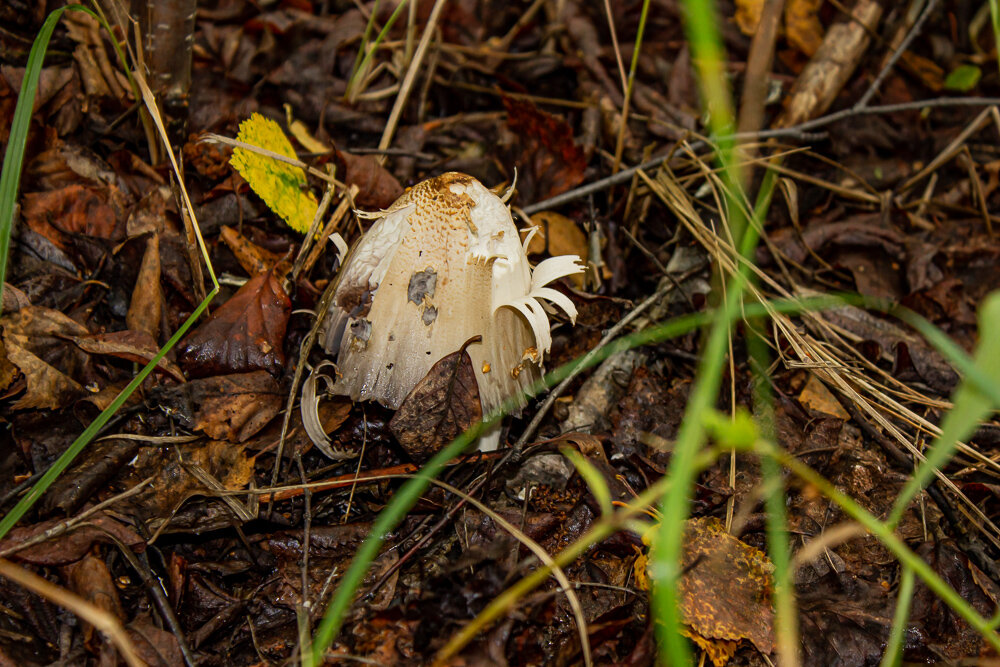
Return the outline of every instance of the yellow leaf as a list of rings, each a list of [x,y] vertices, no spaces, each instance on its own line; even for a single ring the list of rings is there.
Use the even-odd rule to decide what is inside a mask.
[[[739,28],[744,35],[751,36],[755,34],[761,18],[764,0],[736,0],[735,5],[735,14],[734,18]]]
[[[818,18],[818,13],[823,0],[789,0],[785,6],[784,16],[786,27],[786,34],[789,44],[810,58],[817,51],[823,40],[824,34],[824,29]]]
[[[305,171],[301,168],[247,149],[235,148],[230,163],[243,177],[258,196],[293,229],[305,234],[311,224],[318,208],[318,203],[314,195],[309,191]],[[239,141],[297,160],[293,147],[277,123],[255,113],[242,123],[237,137]]]

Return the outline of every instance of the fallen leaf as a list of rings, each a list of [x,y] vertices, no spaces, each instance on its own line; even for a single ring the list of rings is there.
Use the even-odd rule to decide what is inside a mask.
[[[132,621],[125,629],[131,641],[138,657],[147,665],[178,665],[184,663],[184,657],[175,635],[171,632],[156,627],[146,615]]]
[[[148,239],[126,317],[126,324],[128,329],[146,334],[154,341],[158,339],[163,308],[162,294],[160,287],[160,271],[159,235],[153,232]]]
[[[77,382],[38,357],[10,340],[5,340],[8,359],[19,369],[26,379],[27,387],[25,394],[12,406],[14,410],[37,409],[57,409],[73,403],[86,393],[85,389]]]
[[[197,379],[175,387],[159,387],[150,392],[151,402],[162,409],[167,410],[187,428],[201,431],[213,439],[243,442],[261,430],[281,409],[285,396],[278,383],[270,374],[263,371]]]
[[[233,228],[223,225],[220,231],[220,236],[233,253],[243,269],[251,276],[256,276],[279,267],[275,272],[282,280],[291,268],[291,264],[284,256],[261,247]]]
[[[503,102],[508,114],[507,127],[514,136],[514,147],[520,151],[515,156],[515,163],[524,166],[524,172],[519,173],[519,187],[529,202],[549,198],[573,188],[584,180],[587,159],[584,152],[575,142],[572,129],[565,119],[540,110],[532,103],[504,97]]]
[[[10,559],[37,565],[52,566],[65,565],[81,559],[95,543],[113,543],[112,536],[137,553],[145,550],[146,542],[130,528],[101,512],[87,518],[86,523],[71,531],[60,534],[40,543],[27,547],[8,556]],[[23,527],[17,527],[11,530],[7,537],[0,541],[0,553],[57,527],[64,520],[58,518]]]
[[[291,227],[304,234],[311,224],[318,208],[318,203],[314,195],[309,191],[305,171],[300,167],[242,148],[234,148],[230,163],[243,177],[258,196]],[[241,141],[293,159],[297,157],[291,144],[276,122],[255,112],[246,120],[241,123],[237,139]]]
[[[798,397],[799,402],[807,409],[847,421],[850,420],[850,416],[826,385],[810,372],[808,379]]]
[[[358,186],[358,192],[354,199],[359,207],[369,208],[384,209],[389,207],[403,193],[403,189],[395,177],[371,155],[358,156],[344,151],[337,151],[337,156],[344,166],[343,180],[348,184]]]
[[[761,18],[764,0],[735,0],[735,10],[734,19],[738,27],[743,34],[747,36],[752,36],[756,34]]]
[[[292,302],[271,270],[250,279],[224,304],[181,342],[178,358],[179,364],[193,377],[265,370],[277,375],[282,372],[285,360],[282,347]]]
[[[124,330],[122,331],[84,336],[74,336],[69,339],[81,349],[90,354],[107,355],[145,365],[158,353],[158,344],[147,332]],[[157,364],[156,369],[171,376],[179,382],[185,382],[186,378],[180,368],[164,356]]]
[[[98,187],[78,184],[72,184],[60,189],[24,194],[22,209],[23,219],[29,228],[46,237],[61,249],[68,250],[71,244],[70,234],[78,234],[98,238],[111,239],[115,237],[117,222],[125,219],[124,197],[115,186]]]
[[[65,573],[69,589],[91,604],[121,622],[126,618],[121,605],[117,590],[104,560],[88,552],[82,559],[66,566]],[[83,635],[84,643],[89,645],[94,641],[95,629],[90,623],[83,623]]]
[[[195,496],[211,495],[220,490],[243,490],[253,477],[253,457],[247,455],[245,447],[221,440],[211,440],[173,445],[167,451],[149,448],[143,449],[134,465],[138,477],[156,476],[153,483],[137,495],[125,500],[125,505],[131,508],[148,526],[152,520],[170,518],[187,500]]]
[[[818,18],[818,11],[824,0],[787,0],[784,11],[784,16],[787,40],[795,48],[805,55],[811,57],[816,53],[824,38],[824,29]]]
[[[715,517],[688,519],[684,532],[682,564],[683,572],[679,586],[682,618],[691,631],[690,637],[710,640],[706,646],[721,641],[709,653],[717,666],[724,665],[730,648],[726,643],[747,639],[764,655],[773,651],[773,612],[770,601],[773,565],[762,551],[748,545],[726,532],[722,523]],[[635,571],[640,587],[648,589],[648,558],[643,554],[635,561]],[[647,544],[659,528],[653,527],[642,540]]]
[[[430,457],[483,417],[477,381],[471,359],[464,348],[446,356],[433,365],[425,377],[421,379],[405,398],[390,423],[390,428],[400,444],[414,460],[422,461]]]
[[[543,254],[547,251],[550,256],[574,255],[586,259],[589,255],[588,239],[586,235],[572,219],[552,211],[543,211],[532,215],[532,221],[539,229],[528,244],[527,254]],[[583,289],[585,273],[577,273],[568,277],[577,289]]]

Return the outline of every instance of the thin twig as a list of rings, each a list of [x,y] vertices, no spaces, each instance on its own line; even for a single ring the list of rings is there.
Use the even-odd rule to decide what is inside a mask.
[[[436,28],[439,17],[447,0],[436,0],[413,58],[406,72],[383,133],[378,148],[383,150],[389,148],[403,110],[405,106],[425,55]],[[376,158],[380,164],[384,164],[386,155],[382,154]]]
[[[896,63],[906,51],[914,39],[920,34],[923,25],[929,16],[937,8],[938,0],[930,0],[925,8],[906,36],[892,54],[866,92],[854,106],[855,111],[865,109],[870,101],[877,93],[881,85]]]

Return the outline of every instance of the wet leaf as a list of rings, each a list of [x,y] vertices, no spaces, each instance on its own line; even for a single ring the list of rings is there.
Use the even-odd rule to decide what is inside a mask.
[[[291,263],[283,256],[268,250],[254,243],[244,235],[232,228],[224,225],[220,231],[220,237],[231,250],[244,270],[251,276],[256,276],[279,267],[275,272],[279,278],[283,278],[291,268]]]
[[[118,593],[107,566],[103,559],[89,553],[80,560],[67,566],[65,572],[69,589],[96,607],[106,612],[120,622],[125,620]],[[84,642],[90,644],[95,639],[95,629],[91,624],[83,623]]]
[[[155,342],[159,336],[163,307],[162,293],[160,287],[160,268],[159,235],[153,232],[148,239],[126,318],[127,327],[134,331],[144,333]]]
[[[344,165],[344,171],[343,180],[349,184],[356,185],[359,191],[355,198],[357,205],[364,208],[384,209],[389,207],[403,192],[403,188],[392,174],[376,160],[374,156],[368,155],[357,156],[344,151],[338,151],[337,155]]]
[[[309,191],[305,172],[302,168],[241,148],[234,148],[230,163],[244,178],[259,197],[292,228],[304,234],[311,224],[318,207],[317,198]],[[276,122],[256,113],[240,124],[238,140],[293,159],[297,157],[291,144]]]
[[[86,353],[112,356],[141,364],[147,364],[158,352],[158,344],[147,332],[125,330],[110,333],[71,337],[72,342]],[[157,370],[169,375],[179,382],[187,381],[180,368],[164,356],[157,364]]]
[[[253,476],[253,458],[247,455],[245,447],[221,440],[213,440],[206,442],[186,443],[172,446],[166,450],[147,448],[142,451],[134,464],[137,476],[144,477],[155,475],[155,481],[138,495],[124,501],[146,523],[156,519],[165,519],[171,516],[189,499],[195,496],[210,496],[220,490],[239,490],[245,488]]]
[[[152,401],[161,409],[167,410],[187,428],[201,431],[213,439],[243,442],[261,430],[281,409],[285,395],[278,383],[270,374],[262,371],[198,379],[176,387],[158,388],[150,392]]]
[[[467,352],[464,348],[439,360],[405,398],[390,423],[390,428],[402,447],[416,460],[426,460],[483,417],[474,367]]]
[[[124,201],[120,191],[112,186],[100,187],[72,184],[60,189],[26,194],[23,200],[22,215],[28,227],[47,238],[63,250],[67,250],[71,244],[70,234],[78,234],[98,238],[109,239],[114,238],[118,220],[124,220]]]
[[[19,369],[26,379],[27,389],[24,395],[12,406],[15,410],[34,409],[58,409],[74,402],[87,392],[80,384],[30,352],[11,341],[5,341],[8,359]]]
[[[680,582],[681,610],[684,622],[695,634],[705,639],[736,642],[746,638],[765,655],[773,651],[773,612],[770,600],[773,566],[765,554],[726,532],[722,523],[714,517],[688,519],[684,533],[683,574]],[[642,586],[647,576],[645,555],[636,560],[636,574]],[[713,649],[713,654],[720,659],[728,653],[723,645]],[[654,527],[642,540],[646,543],[658,528]]]
[[[250,279],[224,304],[182,341],[178,357],[179,364],[193,377],[265,370],[277,375],[281,373],[285,360],[282,348],[292,303],[272,270]]]
[[[114,537],[134,551],[139,552],[145,550],[146,542],[130,528],[100,512],[88,518],[86,523],[69,532],[58,535],[38,544],[27,547],[9,556],[13,560],[40,565],[50,566],[63,565],[79,560],[88,552],[94,543],[113,543],[110,536]],[[17,527],[11,530],[7,537],[0,541],[0,552],[57,528],[63,519],[54,519],[29,526]]]
[[[565,119],[540,110],[532,103],[504,97],[503,101],[508,113],[507,127],[515,135],[515,146],[519,151],[515,158],[516,163],[524,166],[524,172],[520,174],[519,186],[528,202],[551,197],[571,189],[583,181],[587,161],[583,150],[575,143],[572,129]]]

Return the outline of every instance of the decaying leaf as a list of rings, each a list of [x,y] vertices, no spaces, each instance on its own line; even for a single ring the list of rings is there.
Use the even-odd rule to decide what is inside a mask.
[[[346,183],[358,186],[358,193],[355,198],[356,205],[364,208],[387,209],[403,192],[403,188],[395,177],[371,155],[358,156],[344,151],[338,151],[337,156],[344,165],[344,173],[343,178]]]
[[[261,247],[233,228],[223,225],[220,231],[220,236],[236,257],[243,269],[251,276],[256,276],[274,269],[278,277],[282,277],[287,274],[291,267],[291,263],[283,256]]]
[[[160,287],[160,271],[159,234],[153,233],[149,237],[126,317],[127,327],[133,331],[145,333],[155,342],[159,335],[163,306],[162,295]]]
[[[575,143],[572,129],[565,119],[540,110],[532,103],[504,97],[503,101],[508,113],[507,127],[516,137],[515,141],[520,151],[515,160],[517,164],[525,166],[518,184],[528,202],[551,197],[571,189],[583,181],[587,161],[584,151]]]
[[[178,362],[191,376],[198,377],[263,370],[280,375],[285,359],[282,347],[291,306],[291,302],[274,273],[270,272],[253,277],[181,343]]]
[[[27,381],[27,391],[12,407],[17,410],[28,409],[57,409],[70,404],[85,394],[85,390],[79,383],[12,341],[6,340],[7,358],[21,371]]]
[[[235,148],[230,162],[239,172],[258,196],[292,228],[303,234],[307,231],[318,209],[318,203],[314,195],[309,191],[305,171],[301,168],[243,148]],[[276,122],[255,113],[240,124],[238,140],[293,159],[297,157],[291,144]]]
[[[74,336],[69,339],[82,350],[91,354],[108,355],[141,364],[147,364],[158,352],[158,344],[148,333],[139,331],[125,330],[122,331],[84,336]],[[171,376],[179,382],[186,380],[180,368],[164,356],[157,364],[156,369]]]
[[[771,594],[773,565],[763,552],[748,545],[726,532],[722,523],[713,516],[687,520],[683,541],[684,546],[682,565],[684,573],[680,581],[681,609],[683,620],[690,630],[689,636],[707,647],[712,645],[709,655],[717,667],[722,667],[731,655],[732,644],[746,638],[765,655],[773,651],[773,612],[770,599]],[[634,564],[640,586],[648,587],[647,559],[643,554]],[[643,541],[648,543],[649,537],[644,536]],[[655,529],[646,535],[655,534]]]
[[[433,365],[428,373],[406,397],[390,423],[390,428],[402,447],[416,460],[426,460],[483,417],[478,386],[471,359],[464,348],[446,356]]]
[[[552,256],[574,255],[585,259],[589,254],[588,240],[585,233],[572,219],[552,211],[543,211],[532,216],[532,222],[538,227],[538,231],[531,239],[526,250],[529,255],[547,253]],[[579,290],[584,284],[584,274],[573,274],[568,278]]]
[[[169,412],[187,428],[201,431],[213,439],[243,442],[261,430],[281,409],[285,395],[278,383],[271,375],[263,371],[197,379],[176,387],[158,388],[150,393],[152,403]]]
[[[787,0],[784,10],[786,37],[791,45],[805,55],[810,57],[814,55],[822,43],[824,35],[824,30],[817,14],[824,0]]]
[[[111,543],[113,537],[137,552],[143,551],[147,543],[130,528],[101,512],[87,518],[87,523],[71,531],[56,535],[49,539],[27,547],[10,555],[12,559],[32,564],[49,566],[64,565],[78,560],[84,556],[95,543]],[[27,526],[14,528],[0,543],[0,552],[23,543],[58,527],[63,519],[54,519]]]
[[[152,484],[138,495],[124,501],[144,521],[168,519],[187,500],[195,496],[209,496],[219,490],[239,490],[245,488],[253,476],[253,457],[247,455],[245,446],[223,441],[214,440],[173,445],[166,452],[148,448],[142,451],[134,464],[138,475],[156,477]]]

